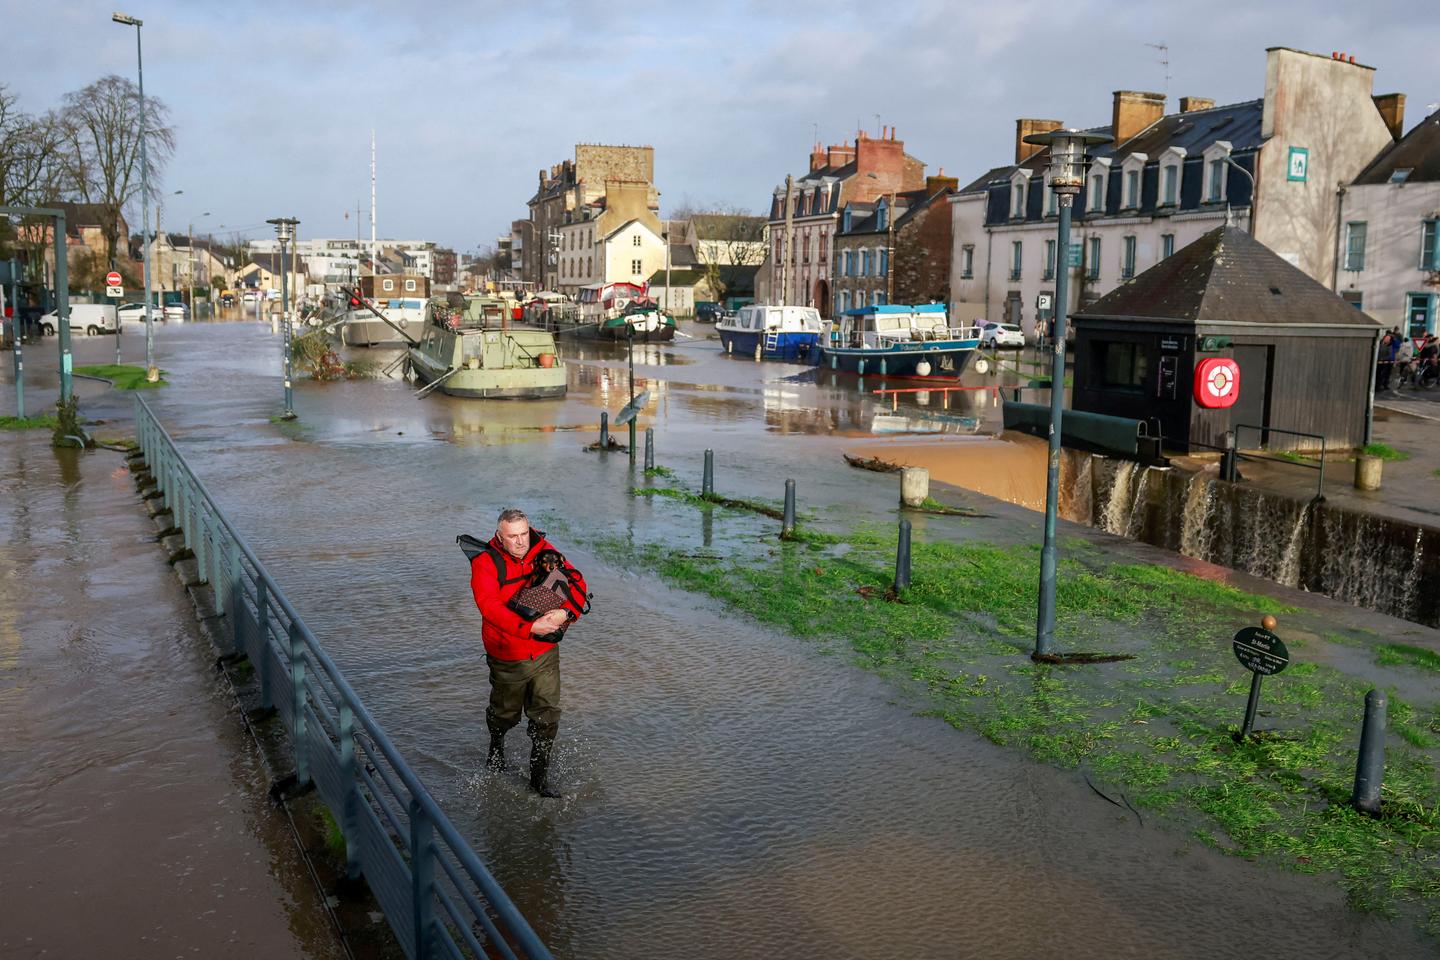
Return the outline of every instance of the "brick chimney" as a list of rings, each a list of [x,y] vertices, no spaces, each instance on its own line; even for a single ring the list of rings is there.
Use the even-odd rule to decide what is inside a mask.
[[[813,145],[809,165],[809,171],[814,172],[824,168],[827,163],[827,152],[818,141]]]
[[[1115,145],[1119,146],[1157,121],[1165,114],[1165,96],[1159,93],[1121,90],[1113,93],[1112,134]]]
[[[1055,120],[1020,118],[1016,122],[1015,161],[1018,165],[1042,150],[1042,147],[1024,142],[1025,137],[1033,134],[1050,132],[1062,126],[1061,121]]]
[[[1372,98],[1382,118],[1394,139],[1398,141],[1403,135],[1405,93],[1393,93],[1384,95],[1379,95]]]
[[[907,189],[906,178],[906,158],[904,152],[904,142],[892,138],[878,139],[865,136],[856,141],[856,175],[849,180],[842,203],[848,200],[864,203],[871,202],[883,195]],[[917,176],[915,186],[920,182]]]
[[[1196,111],[1212,109],[1215,105],[1215,101],[1211,98],[1195,97],[1181,97],[1179,101],[1180,112],[1183,114]]]
[[[827,148],[826,162],[829,167],[834,168],[844,165],[854,160],[856,155],[855,149],[848,141],[842,145],[832,145]]]
[[[930,175],[926,176],[925,189],[927,195],[933,195],[948,188],[953,191],[958,191],[958,178],[945,176],[942,168],[937,175]]]

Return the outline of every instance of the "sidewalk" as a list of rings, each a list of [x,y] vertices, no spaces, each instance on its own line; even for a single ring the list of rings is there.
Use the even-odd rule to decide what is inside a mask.
[[[0,513],[0,745],[0,844],[6,855],[0,878],[0,955],[7,958],[104,956],[110,958],[199,957],[341,957],[343,953],[282,817],[271,809],[259,760],[211,666],[214,657],[199,632],[191,605],[168,566],[119,452],[54,451],[47,430],[0,434],[0,480],[7,492]]]

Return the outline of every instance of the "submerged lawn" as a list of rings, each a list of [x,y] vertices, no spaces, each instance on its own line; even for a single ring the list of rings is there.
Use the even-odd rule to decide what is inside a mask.
[[[1062,650],[1128,656],[1125,660],[1076,667],[1032,663],[1039,547],[914,540],[912,585],[896,603],[884,599],[894,577],[895,533],[865,528],[821,535],[802,523],[794,541],[748,535],[729,539],[724,547],[702,551],[604,538],[595,545],[618,563],[652,569],[674,586],[705,594],[765,624],[850,654],[862,665],[922,694],[926,711],[1046,762],[1079,769],[1123,804],[1179,822],[1205,843],[1238,855],[1259,856],[1305,873],[1336,873],[1354,907],[1394,915],[1403,905],[1418,906],[1431,933],[1440,934],[1440,789],[1435,780],[1440,717],[1434,705],[1416,709],[1391,693],[1382,817],[1368,818],[1349,808],[1366,682],[1294,653],[1289,669],[1264,681],[1256,737],[1236,744],[1251,675],[1235,661],[1229,642],[1235,631],[1269,613],[1279,617],[1282,638],[1293,607],[1165,567],[1107,563],[1098,549],[1064,550],[1057,592],[1057,640]],[[724,507],[683,491],[635,489],[662,510],[710,512],[713,526],[754,524],[760,505],[734,500]],[[1434,654],[1392,645],[1380,662],[1434,671]]]
[[[154,383],[146,380],[146,369],[141,366],[125,364],[100,364],[75,367],[73,373],[110,380],[115,388],[121,390],[152,389],[168,384],[163,377]]]

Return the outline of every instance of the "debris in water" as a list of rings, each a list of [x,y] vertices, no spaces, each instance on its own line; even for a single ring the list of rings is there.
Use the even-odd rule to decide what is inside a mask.
[[[902,469],[902,465],[876,457],[864,458],[856,457],[846,454],[842,454],[847,464],[855,468],[885,473],[899,473]]]
[[[1135,655],[1127,654],[1112,654],[1088,652],[1073,652],[1062,654],[1032,654],[1032,660],[1049,664],[1090,664],[1116,662],[1136,659]]]

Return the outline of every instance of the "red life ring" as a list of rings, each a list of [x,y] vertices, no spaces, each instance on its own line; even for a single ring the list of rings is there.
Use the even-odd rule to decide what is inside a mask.
[[[1218,357],[1203,359],[1196,367],[1193,386],[1195,400],[1202,407],[1209,409],[1221,409],[1233,406],[1238,399],[1240,388],[1240,372],[1235,359]]]

